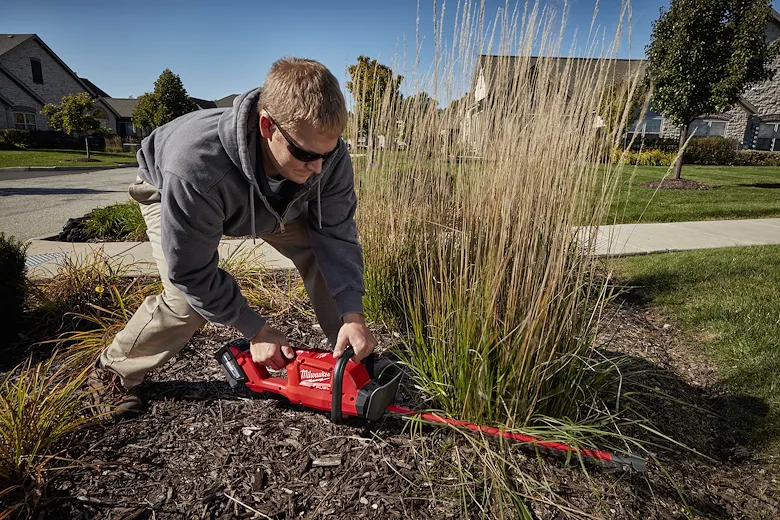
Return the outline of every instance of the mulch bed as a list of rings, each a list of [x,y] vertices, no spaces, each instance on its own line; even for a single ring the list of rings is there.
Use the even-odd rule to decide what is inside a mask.
[[[661,180],[655,180],[643,183],[640,185],[643,187],[654,189],[685,190],[710,190],[714,189],[713,187],[698,181],[687,179],[665,179]]]
[[[79,431],[61,456],[83,462],[53,478],[41,518],[97,519],[272,518],[429,518],[498,517],[499,512],[461,505],[459,490],[466,489],[477,497],[488,491],[478,485],[462,486],[454,461],[455,448],[459,457],[469,457],[471,447],[463,436],[431,426],[412,436],[399,419],[389,418],[376,425],[353,420],[345,425],[333,425],[326,414],[292,406],[284,400],[231,390],[212,355],[233,333],[228,329],[209,326],[196,336],[180,354],[152,374],[142,386],[150,404],[149,412],[136,420]],[[609,350],[630,356],[638,367],[651,370],[642,382],[671,396],[671,400],[648,396],[642,404],[658,429],[704,454],[700,457],[682,448],[658,448],[657,457],[699,518],[777,518],[780,513],[780,466],[775,459],[753,453],[738,425],[726,418],[731,398],[717,382],[716,369],[673,328],[641,301],[624,300],[611,307],[599,338]],[[589,467],[590,481],[576,464],[568,465],[559,457],[542,455],[542,466],[528,447],[501,448],[520,462],[523,471],[548,483],[566,505],[599,518],[622,519],[684,519],[683,502],[660,466],[651,463],[645,475],[611,474],[597,467]],[[320,347],[324,340],[310,315],[297,313],[272,320],[299,347]],[[530,505],[537,519],[570,518],[551,506],[537,502]],[[397,339],[387,331],[377,330],[381,351]],[[479,475],[479,463],[470,470]]]

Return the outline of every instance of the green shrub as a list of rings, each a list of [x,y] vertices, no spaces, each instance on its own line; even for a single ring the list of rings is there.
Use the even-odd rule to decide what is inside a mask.
[[[0,330],[11,338],[15,338],[22,318],[27,291],[25,257],[27,246],[13,237],[7,237],[0,232]]]
[[[735,157],[733,164],[736,166],[771,166],[780,167],[780,152],[775,152],[752,150],[736,150]]]
[[[676,156],[676,152],[664,152],[660,150],[639,151],[628,151],[626,155],[626,164],[630,165],[649,166],[670,166],[673,162]],[[616,164],[623,154],[623,150],[616,150],[612,157],[612,163]]]
[[[30,135],[28,131],[15,129],[6,129],[4,130],[0,130],[0,150],[24,149],[30,146]]]
[[[141,213],[139,204],[133,200],[92,210],[88,215],[84,230],[89,238],[119,240],[134,240],[141,241],[146,239],[146,224]]]
[[[738,144],[737,140],[720,137],[691,138],[685,151],[684,160],[685,164],[712,165],[732,165],[736,157],[736,151]]]
[[[663,138],[647,139],[643,140],[638,138],[633,143],[631,147],[631,151],[638,151],[641,149],[645,151],[656,150],[669,153],[676,153],[679,148],[679,140],[672,138]]]

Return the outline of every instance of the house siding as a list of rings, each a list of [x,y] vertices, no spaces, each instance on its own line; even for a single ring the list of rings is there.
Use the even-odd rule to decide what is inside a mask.
[[[0,63],[28,88],[49,103],[54,104],[59,104],[65,95],[87,91],[69,71],[64,68],[33,38],[32,38],[12,49],[0,57]],[[31,62],[31,58],[39,59],[42,67],[43,83],[37,84],[33,82]],[[40,130],[50,129],[47,117],[39,112],[43,107],[36,101],[34,105],[26,104],[36,108],[36,121]],[[115,132],[116,126],[115,117],[106,106],[99,102],[95,106],[101,109],[107,114],[106,125]],[[6,83],[0,83],[0,91],[8,98],[11,90],[6,89]],[[7,82],[12,83],[9,79],[0,74]],[[14,85],[18,91],[19,86]]]

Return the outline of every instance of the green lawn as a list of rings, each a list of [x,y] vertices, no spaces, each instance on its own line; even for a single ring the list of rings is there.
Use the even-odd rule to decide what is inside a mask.
[[[680,326],[689,340],[700,346],[715,362],[732,395],[737,397],[730,411],[732,416],[742,420],[755,443],[780,445],[780,246],[758,246],[695,251],[626,258],[615,262],[618,279],[650,297],[652,304],[668,319]]]
[[[137,161],[134,153],[112,153],[92,152],[90,156],[98,161],[88,162],[82,162],[76,160],[86,158],[86,152],[82,150],[0,150],[0,167],[51,166],[94,166],[124,164],[131,164],[136,165]]]
[[[657,190],[641,187],[641,183],[662,178],[667,172],[667,167],[636,167],[626,166],[625,179],[605,223],[666,222],[780,217],[780,167],[737,167],[695,166],[685,165],[681,177],[702,182],[714,187],[714,190]]]

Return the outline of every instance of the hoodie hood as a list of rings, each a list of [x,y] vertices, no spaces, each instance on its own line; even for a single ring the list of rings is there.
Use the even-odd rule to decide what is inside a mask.
[[[224,149],[231,160],[243,174],[249,183],[258,189],[256,178],[256,155],[259,126],[259,116],[257,108],[261,88],[257,88],[235,98],[231,109],[225,111],[220,118],[219,123],[218,133]]]

